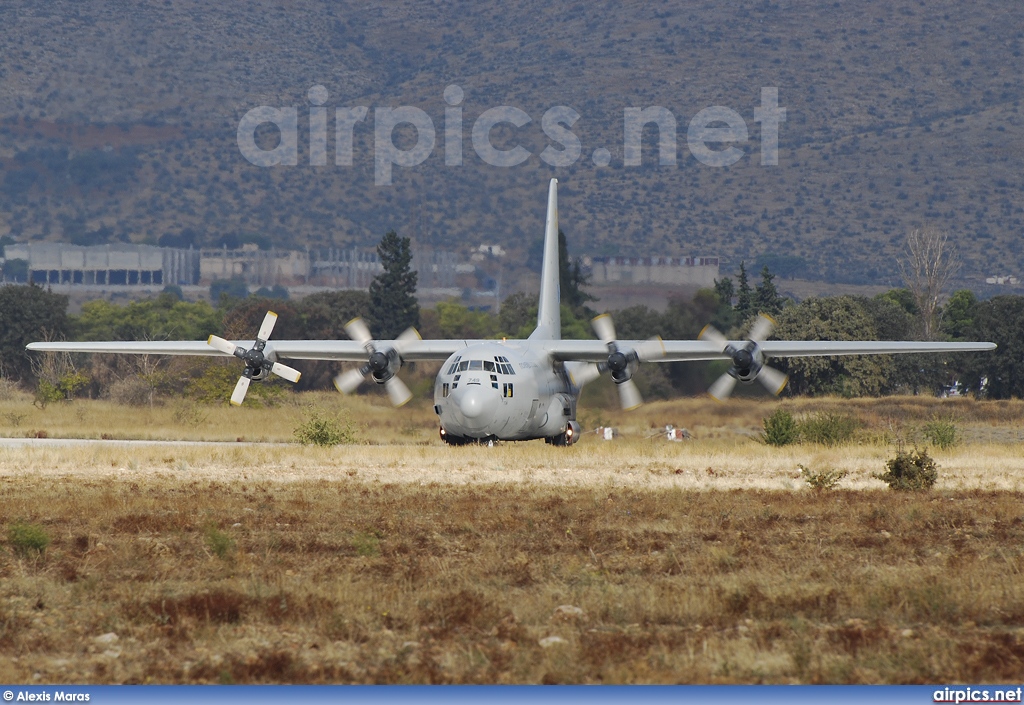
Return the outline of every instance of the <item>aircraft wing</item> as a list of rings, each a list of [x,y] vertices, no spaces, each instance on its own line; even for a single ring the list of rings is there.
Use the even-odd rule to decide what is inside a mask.
[[[995,349],[995,344],[985,342],[849,341],[766,341],[759,344],[766,357],[838,356],[843,355],[982,351]],[[169,355],[226,356],[203,341],[110,341],[106,342],[38,342],[27,345],[28,350],[91,353]],[[277,340],[268,342],[265,352],[279,359],[327,360],[361,362],[366,360],[367,352],[359,342],[348,340]],[[648,358],[653,362],[665,362],[728,359],[720,344],[711,341],[667,340],[662,342],[664,355]],[[608,347],[599,340],[554,340],[534,342],[558,360],[600,362],[608,358]],[[457,339],[453,340],[419,340],[405,343],[401,356],[407,361],[442,361],[455,352],[473,344],[492,341]],[[629,349],[649,345],[651,341],[617,341],[621,349]],[[231,341],[246,349],[251,348],[255,341]],[[746,341],[731,341],[736,346],[744,345]]]
[[[993,350],[997,345],[987,342],[864,341],[766,341],[758,344],[766,357],[838,356],[843,355],[916,353],[959,352]],[[671,362],[730,359],[723,351],[724,345],[710,341],[675,340],[663,340],[662,344],[664,355],[648,357],[649,362]],[[565,361],[600,362],[607,359],[609,351],[605,344],[596,340],[560,340],[544,342],[544,346],[555,358]],[[622,351],[650,345],[650,341],[637,341],[619,340],[618,345]],[[745,345],[747,341],[737,340],[730,343],[737,347]]]
[[[28,350],[46,352],[100,353],[119,354],[159,355],[228,356],[203,341],[106,341],[102,342],[37,342],[27,345]],[[361,343],[350,340],[272,340],[267,343],[265,354],[275,359],[333,360],[342,361],[365,362],[368,353]],[[406,343],[401,356],[407,361],[436,360],[442,361],[456,351],[478,341],[464,340],[420,340]],[[253,347],[255,341],[230,341],[246,349]]]

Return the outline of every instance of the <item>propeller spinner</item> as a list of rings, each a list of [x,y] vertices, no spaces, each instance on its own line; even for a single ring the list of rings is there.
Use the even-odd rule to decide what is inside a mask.
[[[299,371],[274,361],[263,353],[278,318],[276,313],[268,311],[260,328],[252,349],[246,349],[218,336],[212,335],[208,338],[208,345],[226,354],[237,357],[245,362],[245,368],[234,389],[230,399],[232,405],[239,406],[243,402],[252,379],[261,380],[272,373],[294,383],[298,382],[301,376]]]
[[[732,364],[729,370],[715,381],[708,390],[710,396],[719,401],[725,401],[734,390],[737,382],[752,383],[756,378],[771,394],[778,395],[788,382],[788,377],[780,371],[764,364],[764,356],[758,345],[770,336],[774,328],[774,321],[765,314],[760,314],[751,330],[746,343],[738,346],[731,344],[725,336],[713,327],[709,325],[704,328],[698,337],[702,340],[716,343],[722,346],[723,352],[732,358]]]
[[[378,347],[364,321],[359,317],[346,324],[345,329],[351,339],[362,344],[368,353],[368,362],[357,369],[352,369],[335,376],[334,383],[337,389],[346,394],[353,393],[369,375],[377,383],[384,384],[393,405],[400,407],[412,399],[412,393],[396,374],[402,365],[401,352],[408,343],[422,339],[414,328],[409,328],[384,347]]]
[[[592,319],[592,325],[599,338],[608,348],[609,354],[605,362],[586,365],[572,375],[573,382],[576,386],[581,387],[597,378],[604,372],[610,372],[619,393],[621,406],[625,410],[635,409],[643,403],[642,397],[632,377],[639,362],[658,358],[664,355],[664,347],[660,338],[653,338],[632,349],[621,349],[617,341],[613,322],[609,314],[602,314]]]

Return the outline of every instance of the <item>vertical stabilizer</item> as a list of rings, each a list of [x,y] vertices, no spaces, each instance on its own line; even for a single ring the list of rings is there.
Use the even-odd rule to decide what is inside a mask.
[[[539,302],[537,327],[528,338],[532,340],[560,340],[560,302],[559,279],[558,238],[557,179],[552,178],[550,182],[548,198]]]

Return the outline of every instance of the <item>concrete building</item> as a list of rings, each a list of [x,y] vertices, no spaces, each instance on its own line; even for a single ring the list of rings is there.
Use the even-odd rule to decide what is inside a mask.
[[[656,285],[671,287],[691,286],[702,287],[712,287],[719,274],[719,257],[583,257],[583,263],[591,273],[590,285],[595,287],[608,286]]]
[[[30,280],[38,284],[100,286],[162,286],[170,284],[189,285],[198,283],[199,269],[199,251],[185,250],[144,245],[114,244],[87,247],[60,243],[35,242],[6,245],[5,259],[19,259],[27,261]]]
[[[249,285],[260,287],[278,285],[288,286],[308,283],[310,271],[310,256],[306,251],[277,249],[261,250],[254,244],[246,244],[240,249],[202,249],[201,254],[198,284],[210,284],[216,279],[242,278]]]

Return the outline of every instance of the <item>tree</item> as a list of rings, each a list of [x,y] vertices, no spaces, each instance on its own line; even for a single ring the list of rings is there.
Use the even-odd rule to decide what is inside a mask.
[[[905,284],[913,293],[920,311],[923,336],[927,340],[932,338],[936,329],[939,298],[944,292],[949,282],[959,269],[960,260],[947,234],[938,230],[926,229],[914,229],[907,237],[906,257],[896,260]]]
[[[878,395],[892,390],[894,367],[892,356],[871,356],[804,357],[779,359],[774,363],[789,374],[789,388],[793,393],[814,395],[835,394],[847,396]],[[779,339],[798,340],[877,340],[875,323],[864,307],[862,300],[848,296],[808,298],[799,305],[785,309],[779,317],[776,335]]]
[[[62,340],[68,333],[69,323],[66,313],[69,297],[55,294],[32,284],[23,286],[0,286],[0,363],[3,375],[12,379],[27,380],[33,377],[31,358],[25,347],[31,341]]]
[[[1021,373],[1021,362],[1024,358],[1024,296],[1002,295],[980,303],[975,306],[967,337],[972,340],[996,342],[998,349],[992,352],[976,352],[965,355],[961,380],[965,388],[991,399],[1006,399],[1012,397],[1024,397],[1024,377]]]
[[[580,259],[570,260],[568,253],[566,237],[563,231],[558,229],[559,277],[561,302],[569,307],[579,315],[593,315],[590,311],[584,305],[597,299],[581,289],[589,283],[590,275],[584,271]]]
[[[943,310],[941,318],[940,330],[954,340],[966,340],[973,323],[973,319],[978,302],[977,298],[971,290],[960,290],[953,293]]]
[[[375,337],[382,340],[393,340],[407,328],[419,326],[419,307],[415,294],[417,283],[417,273],[411,270],[412,257],[409,237],[402,238],[392,229],[386,233],[377,248],[383,271],[370,283],[370,315],[376,326]]]
[[[738,279],[737,302],[735,308],[741,323],[757,312],[754,309],[755,306],[754,293],[750,286],[744,262],[741,262]]]
[[[76,339],[88,341],[109,340],[206,340],[210,334],[221,333],[221,313],[204,301],[192,303],[179,300],[171,294],[162,294],[155,299],[132,302],[123,307],[102,299],[84,303],[80,314],[71,318]]]
[[[735,288],[731,277],[725,277],[714,281],[714,290],[721,303],[725,304],[731,307],[735,296]]]
[[[306,319],[307,334],[310,339],[323,340],[338,340],[347,338],[344,328],[345,324],[357,317],[366,316],[370,306],[370,299],[367,292],[356,290],[320,291],[304,298],[299,303],[299,307]],[[376,322],[368,319],[367,322],[372,328]]]
[[[538,295],[518,292],[506,298],[502,303],[499,315],[500,328],[504,335],[513,338],[526,338],[536,325],[538,306]]]
[[[210,286],[210,297],[214,305],[224,308],[229,308],[238,302],[238,300],[247,298],[249,294],[248,287],[243,278],[235,276],[229,279],[214,279]]]
[[[756,312],[763,313],[768,315],[774,317],[781,313],[786,298],[780,295],[773,281],[775,277],[770,271],[767,264],[762,267],[761,274],[761,282],[756,288],[756,293],[754,299]]]

